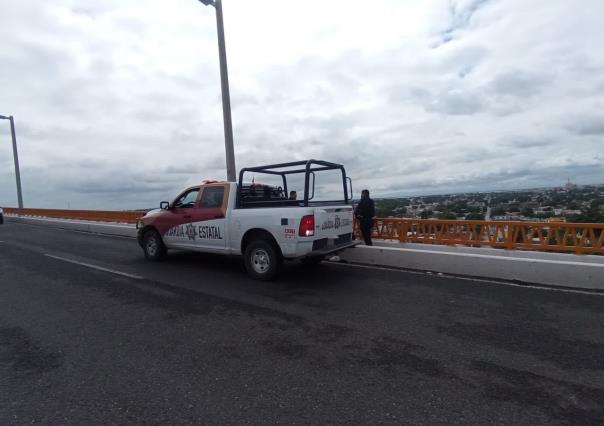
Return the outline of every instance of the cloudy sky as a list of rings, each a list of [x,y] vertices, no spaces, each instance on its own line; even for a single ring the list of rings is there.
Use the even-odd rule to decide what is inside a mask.
[[[231,87],[237,167],[310,158],[344,162],[357,187],[369,187],[375,195],[438,193],[560,185],[569,177],[577,183],[604,183],[604,2],[600,0],[362,0],[223,0]],[[225,177],[222,117],[214,10],[194,0],[48,0],[0,0],[0,114],[15,115],[25,202],[29,207],[135,208],[152,206],[205,177]],[[0,205],[16,205],[13,163],[8,122],[0,120]]]

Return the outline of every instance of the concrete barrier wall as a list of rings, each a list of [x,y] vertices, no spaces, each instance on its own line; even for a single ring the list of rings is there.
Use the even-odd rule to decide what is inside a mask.
[[[10,221],[50,227],[62,229],[68,229],[77,231],[108,235],[130,237],[136,237],[137,231],[134,225],[89,221],[60,219],[25,217],[7,215],[5,220]]]
[[[361,264],[427,271],[481,278],[487,278],[562,287],[604,290],[604,257],[597,256],[551,253],[540,253],[513,251],[460,247],[438,247],[427,245],[401,244],[397,247],[390,245],[368,247],[361,245],[345,251],[339,255],[343,261]]]

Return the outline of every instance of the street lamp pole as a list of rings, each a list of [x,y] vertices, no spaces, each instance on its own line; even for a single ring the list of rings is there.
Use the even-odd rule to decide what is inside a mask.
[[[227,177],[228,181],[236,181],[236,171],[234,150],[230,98],[225,40],[223,19],[222,0],[198,0],[205,5],[212,5],[216,10],[217,30],[219,53],[223,114],[223,118],[225,142],[226,161],[227,169]]]
[[[15,127],[14,124],[14,119],[12,115],[7,117],[0,115],[0,119],[6,119],[10,121],[11,132],[14,161],[16,180],[17,191],[18,201],[18,206],[20,209],[23,208],[23,204],[21,184],[19,163],[18,156]]]

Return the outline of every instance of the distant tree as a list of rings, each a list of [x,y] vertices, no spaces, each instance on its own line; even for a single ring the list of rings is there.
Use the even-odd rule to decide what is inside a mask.
[[[541,219],[546,219],[554,216],[554,213],[552,212],[548,212],[542,213],[540,212],[535,215],[536,218]]]
[[[504,208],[500,207],[494,207],[496,208],[492,208],[491,213],[492,216],[500,216],[505,215],[506,212]]]
[[[595,198],[592,200],[590,205],[592,209],[596,209],[599,207],[604,206],[604,197],[600,198]]]
[[[527,217],[533,217],[534,215],[534,211],[533,209],[529,207],[526,207],[522,209],[520,213],[524,216]]]
[[[443,211],[445,212],[441,212],[438,216],[439,219],[446,220],[453,220],[457,219],[457,215],[454,212],[450,211]]]
[[[432,211],[424,210],[420,213],[420,218],[423,219],[427,219],[432,216],[433,216],[433,212]]]
[[[512,212],[518,212],[521,210],[517,207],[513,206],[514,207],[510,207],[509,211]]]
[[[376,199],[375,201],[376,217],[386,217],[395,215],[395,209],[400,208],[400,201],[397,199]]]
[[[467,202],[463,201],[459,201],[450,206],[450,209],[453,211],[463,211],[467,210],[468,207]]]
[[[581,223],[604,223],[604,212],[598,209],[590,209],[577,215],[573,215],[568,218],[568,222]]]
[[[473,212],[466,215],[465,218],[467,220],[478,220],[480,221],[485,220],[485,215],[480,213]]]

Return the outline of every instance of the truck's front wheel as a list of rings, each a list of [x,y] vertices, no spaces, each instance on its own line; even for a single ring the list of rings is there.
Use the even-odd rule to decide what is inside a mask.
[[[147,231],[146,231],[143,237],[143,248],[145,256],[148,260],[153,261],[159,261],[163,259],[167,255],[167,250],[158,232],[152,229]]]
[[[252,278],[266,281],[274,279],[280,270],[282,263],[282,259],[281,255],[274,245],[267,241],[263,240],[254,240],[246,247],[244,255],[244,261],[247,272]]]

